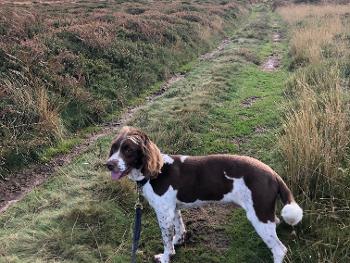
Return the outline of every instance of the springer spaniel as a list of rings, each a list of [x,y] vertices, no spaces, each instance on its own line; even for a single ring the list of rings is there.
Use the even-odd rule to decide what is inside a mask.
[[[253,158],[245,156],[230,155],[187,156],[162,154],[156,145],[150,140],[146,134],[136,128],[124,127],[113,142],[110,151],[110,156],[107,162],[107,167],[111,171],[112,179],[117,180],[127,175],[130,180],[138,182],[142,189],[142,193],[149,203],[155,210],[163,238],[164,252],[155,256],[156,262],[165,263],[170,262],[170,257],[175,254],[174,245],[179,245],[183,243],[186,232],[180,210],[185,208],[199,206],[209,202],[228,203],[233,203],[246,211],[247,217],[254,227],[256,231],[273,253],[274,263],[281,263],[286,255],[287,249],[278,238],[276,232],[276,224],[279,220],[275,215],[275,200],[280,197],[284,205],[281,214],[285,222],[291,225],[297,225],[301,220],[304,212],[295,201],[293,195],[280,176],[265,164]]]

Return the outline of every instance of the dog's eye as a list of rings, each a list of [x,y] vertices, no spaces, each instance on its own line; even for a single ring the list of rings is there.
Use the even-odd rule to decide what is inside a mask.
[[[123,151],[128,154],[135,152],[133,151],[135,150],[130,147],[126,145],[126,146],[123,147]]]

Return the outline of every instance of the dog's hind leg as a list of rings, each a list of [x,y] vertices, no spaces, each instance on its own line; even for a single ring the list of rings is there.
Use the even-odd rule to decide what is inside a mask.
[[[183,244],[185,240],[186,234],[185,226],[182,219],[181,212],[180,210],[176,209],[175,212],[174,224],[175,230],[175,235],[173,239],[173,244],[175,245],[179,245]]]
[[[161,263],[169,263],[170,261],[170,256],[174,255],[175,253],[174,245],[173,244],[174,228],[175,210],[171,209],[167,209],[160,211],[156,211],[158,221],[161,231],[163,242],[164,247],[164,251],[163,254],[161,254],[155,255],[155,261]]]
[[[276,233],[275,204],[275,197],[272,195],[271,199],[261,198],[256,198],[253,204],[252,192],[247,186],[244,179],[234,179],[234,183],[233,190],[231,196],[233,202],[241,206],[246,212],[247,217],[254,227],[256,231],[273,253],[274,263],[282,263],[287,251],[287,249],[278,238]],[[264,217],[267,221],[261,221],[257,215],[255,208],[257,207],[264,211]],[[256,187],[255,191],[260,188]]]
[[[287,249],[282,243],[279,239],[276,232],[276,224],[277,223],[268,221],[267,223],[264,223],[259,220],[255,214],[255,213],[254,209],[253,211],[247,212],[247,216],[250,221],[254,227],[256,231],[270,249],[272,252],[274,260],[274,263],[282,263],[285,256],[287,252]]]

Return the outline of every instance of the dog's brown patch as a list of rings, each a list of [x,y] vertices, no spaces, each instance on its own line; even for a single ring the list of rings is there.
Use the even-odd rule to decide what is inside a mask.
[[[232,157],[225,155],[215,155],[208,157],[189,157],[182,164],[180,156],[170,156],[174,159],[174,163],[164,165],[161,174],[157,180],[151,180],[151,184],[155,192],[160,196],[164,194],[171,185],[176,190],[178,190],[177,197],[181,202],[187,203],[191,203],[197,200],[206,201],[210,201],[221,200],[225,194],[231,191],[233,187],[232,180],[225,177],[225,175],[232,177],[236,176],[232,171],[232,166],[226,161]]]
[[[261,222],[275,221],[275,205],[276,199],[281,188],[279,182],[279,176],[267,165],[253,158],[244,156],[228,155],[211,155],[199,157],[189,157],[182,163],[180,156],[169,156],[175,161],[170,164],[165,163],[159,176],[155,179],[150,181],[155,193],[161,196],[168,190],[170,186],[177,191],[177,199],[182,202],[189,204],[198,201],[218,201],[223,199],[224,195],[232,191],[233,187],[233,178],[243,178],[245,184],[252,192],[253,205],[257,216]],[[292,195],[287,189],[285,193],[287,198]]]

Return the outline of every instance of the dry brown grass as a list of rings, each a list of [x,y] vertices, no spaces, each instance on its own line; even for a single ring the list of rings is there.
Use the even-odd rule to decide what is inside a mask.
[[[38,87],[35,92],[34,97],[35,102],[35,106],[38,116],[38,123],[42,134],[49,134],[51,133],[53,137],[58,138],[62,138],[63,132],[63,127],[61,121],[61,119],[59,115],[58,110],[53,107],[50,102],[48,96],[46,89],[43,87]]]
[[[293,60],[303,60],[307,67],[299,70],[288,83],[288,89],[291,100],[285,122],[284,129],[285,133],[280,140],[282,152],[287,161],[287,172],[294,189],[304,191],[309,198],[326,196],[334,186],[334,181],[340,176],[342,168],[347,160],[347,151],[350,136],[348,120],[349,116],[349,109],[348,104],[349,94],[345,87],[346,83],[341,75],[342,67],[342,61],[348,53],[343,36],[347,34],[348,26],[341,16],[350,10],[350,5],[324,5],[320,6],[308,5],[280,7],[279,12],[290,24],[292,28],[291,39],[291,54]],[[326,55],[325,47],[329,48]]]
[[[287,83],[287,93],[288,101],[282,134],[279,139],[279,144],[285,164],[285,178],[302,204],[305,212],[305,217],[300,235],[302,237],[294,251],[291,262],[307,262],[313,258],[312,262],[349,262],[349,208],[350,192],[349,179],[350,113],[349,102],[350,98],[348,81],[349,73],[349,66],[348,62],[349,54],[348,45],[350,5],[303,5],[282,7],[277,10],[291,27],[291,34],[290,51],[293,67],[302,66],[293,75]]]
[[[294,59],[297,64],[310,63],[314,64],[322,61],[323,57],[329,55],[326,50],[335,44],[335,38],[340,35],[347,32],[348,28],[342,22],[342,16],[350,13],[350,5],[323,5],[319,6],[309,5],[302,5],[298,6],[294,6],[282,7],[277,10],[282,16],[293,28],[291,40],[291,53]],[[334,50],[335,55],[341,56],[346,44],[338,40],[337,43],[337,50]]]
[[[314,200],[317,197],[322,197],[329,196],[330,192],[336,188],[337,181],[342,174],[341,169],[345,165],[350,137],[350,133],[348,120],[349,116],[348,94],[345,93],[341,86],[341,79],[339,75],[339,71],[335,68],[331,68],[326,76],[322,76],[323,72],[318,69],[312,73],[312,77],[310,78],[310,71],[300,71],[289,84],[294,90],[291,97],[294,102],[288,111],[284,126],[284,133],[280,139],[280,146],[286,161],[286,175],[290,183],[292,188],[301,193],[306,197]],[[295,97],[298,98],[295,104]]]
[[[6,111],[1,112],[0,115],[2,122],[1,128],[7,130],[8,134],[8,140],[3,144],[13,147],[18,147],[18,140],[21,141],[27,138],[35,137],[40,138],[40,141],[48,141],[52,138],[62,138],[63,134],[63,128],[58,111],[50,102],[47,93],[46,89],[40,86],[27,86],[25,82],[12,79],[12,80],[3,80],[0,85],[1,89],[6,91],[6,98],[11,101],[12,107],[8,107]],[[35,85],[35,83],[30,84]]]
[[[296,28],[291,40],[291,53],[297,60],[302,61],[306,61],[313,64],[320,63],[323,56],[322,51],[329,46],[333,44],[334,37],[344,31],[344,26],[343,26],[339,17],[327,17],[309,24],[308,23],[308,27]]]
[[[283,18],[286,21],[290,24],[294,24],[298,22],[310,20],[313,21],[318,20],[321,18],[338,17],[350,13],[350,4],[344,5],[339,5],[329,4],[319,5],[302,4],[298,5],[291,5],[280,7],[276,10]]]

